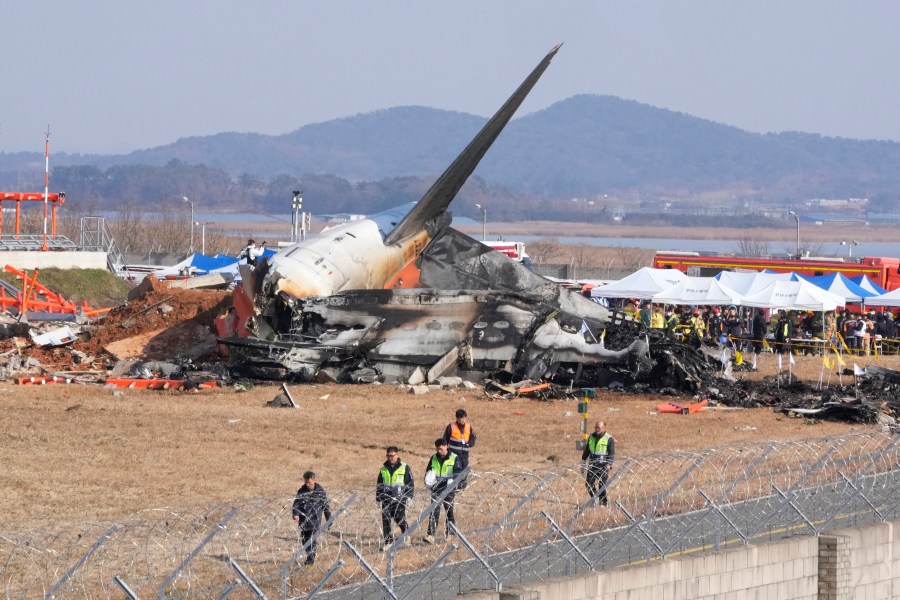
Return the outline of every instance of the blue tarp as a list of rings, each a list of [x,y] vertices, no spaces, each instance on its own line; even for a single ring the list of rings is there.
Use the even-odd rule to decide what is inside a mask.
[[[232,266],[236,266],[239,261],[238,257],[231,256],[220,254],[213,256],[209,256],[198,253],[196,253],[191,256],[189,265],[195,268],[197,272],[208,273],[220,269]],[[262,256],[268,259],[276,254],[277,250],[266,248]]]

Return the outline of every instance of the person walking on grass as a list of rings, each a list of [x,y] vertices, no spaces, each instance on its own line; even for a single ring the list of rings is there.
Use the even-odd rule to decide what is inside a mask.
[[[459,465],[457,455],[449,451],[448,442],[443,438],[437,438],[435,442],[436,453],[430,458],[426,470],[426,485],[431,491],[432,502],[436,501],[454,480],[462,470]],[[445,530],[448,537],[451,533],[450,523],[455,523],[454,504],[455,490],[448,494],[430,515],[427,532],[424,541],[433,544],[435,540],[434,535],[437,528],[442,507],[446,513]]]
[[[398,447],[391,446],[386,449],[386,459],[380,470],[376,484],[376,501],[381,507],[382,529],[383,533],[382,544],[383,549],[391,545],[394,541],[392,530],[392,522],[397,524],[402,535],[407,530],[406,513],[407,504],[414,496],[414,479],[411,470],[406,463],[400,460]]]
[[[595,499],[601,505],[607,505],[607,495],[606,486],[609,475],[609,467],[613,463],[615,455],[615,439],[607,432],[605,422],[599,421],[595,423],[594,432],[589,436],[581,457],[585,464],[586,474],[585,484],[590,496]]]
[[[326,521],[331,520],[331,513],[326,492],[322,486],[316,482],[316,474],[312,471],[306,471],[303,475],[304,483],[298,491],[294,500],[292,510],[292,518],[298,525],[301,536],[301,544],[305,546],[309,543],[306,556],[305,565],[309,566],[315,563],[317,541],[310,541],[314,533],[321,527],[323,514]]]
[[[457,461],[460,467],[460,471],[465,470],[469,463],[469,450],[476,444],[476,436],[474,430],[467,420],[467,412],[461,408],[455,412],[455,421],[450,423],[446,428],[443,437],[447,442],[450,451],[457,455]],[[467,477],[464,477],[457,486],[457,490],[462,491],[467,486]]]

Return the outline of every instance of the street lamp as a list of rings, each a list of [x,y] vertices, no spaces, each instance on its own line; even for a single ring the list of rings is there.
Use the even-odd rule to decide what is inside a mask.
[[[483,219],[483,225],[482,240],[486,242],[486,216],[487,212],[485,208],[484,208],[479,204],[475,204],[476,208],[477,208],[481,211]]]
[[[202,222],[196,222],[193,224],[201,226],[201,254],[206,254],[205,247],[205,232],[206,226],[214,223],[210,221],[204,221]]]
[[[189,253],[194,253],[194,204],[190,201],[188,197],[184,196],[182,198],[183,201],[188,203],[190,207],[190,244]]]
[[[841,240],[840,245],[844,246],[848,246],[848,257],[852,257],[852,247],[855,246],[859,245],[859,242],[855,240],[851,240],[853,241],[842,241]]]
[[[800,220],[798,214],[794,211],[789,211],[789,214],[793,216],[796,220],[797,233],[796,250],[796,257],[798,261],[801,257],[800,246]]]

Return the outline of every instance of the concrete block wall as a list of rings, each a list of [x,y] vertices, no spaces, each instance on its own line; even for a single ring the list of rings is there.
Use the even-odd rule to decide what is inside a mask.
[[[465,595],[468,600],[821,600],[886,600],[900,598],[900,528],[891,522],[857,528],[841,530],[820,536],[800,536],[756,546],[739,546],[716,553],[689,555],[623,568],[526,585],[500,593],[487,592]]]
[[[19,269],[31,270],[37,268],[48,268],[52,267],[64,269],[71,268],[84,268],[107,269],[107,252],[71,251],[0,251],[0,269],[5,265],[11,265]]]
[[[570,578],[565,578],[527,585],[518,590],[507,590],[502,593],[478,593],[465,596],[469,600],[525,600],[537,592],[541,600],[819,600],[819,545],[816,537],[803,536],[758,546],[742,546],[720,552],[662,560],[639,566],[611,570]]]
[[[835,537],[840,536],[846,540],[848,565],[847,572],[847,593],[846,598],[854,600],[876,600],[900,598],[900,528],[897,524],[888,522],[881,524],[835,532]]]

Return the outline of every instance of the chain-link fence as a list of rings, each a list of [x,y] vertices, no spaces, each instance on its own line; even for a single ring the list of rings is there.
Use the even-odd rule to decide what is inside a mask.
[[[373,486],[361,489],[328,489],[333,515],[326,530],[318,532],[316,564],[304,566],[305,553],[291,512],[293,496],[243,501],[195,510],[147,510],[126,522],[44,532],[0,535],[0,583],[5,598],[59,597],[70,598],[134,597],[215,598],[446,598],[469,590],[488,589],[742,543],[759,542],[797,534],[809,534],[894,518],[900,505],[900,437],[867,432],[829,438],[723,447],[697,452],[677,452],[618,459],[607,481],[609,503],[605,506],[589,498],[581,465],[558,466],[546,472],[476,472],[469,475],[467,488],[454,494],[458,530],[444,536],[443,514],[434,544],[423,540],[433,502],[429,491],[420,488],[408,508],[409,530],[386,549],[382,547],[381,515]]]

